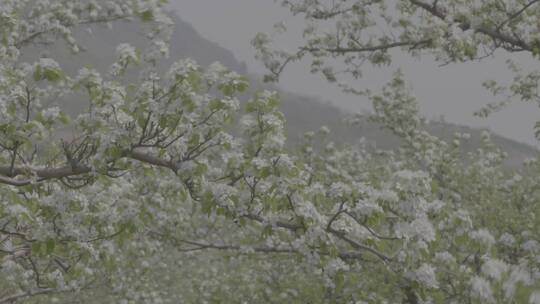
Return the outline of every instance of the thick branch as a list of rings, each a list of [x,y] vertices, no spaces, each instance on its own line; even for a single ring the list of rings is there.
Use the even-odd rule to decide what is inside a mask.
[[[202,243],[193,241],[179,240],[180,243],[185,243],[189,245],[194,246],[193,248],[185,249],[181,249],[181,251],[189,251],[209,249],[224,250],[234,250],[234,251],[243,249],[243,247],[236,245],[220,245],[208,243]],[[268,253],[297,253],[297,251],[293,249],[287,248],[262,247],[261,247],[247,247],[245,248],[255,252]]]
[[[171,160],[167,160],[148,154],[136,149],[131,150],[125,153],[125,156],[132,159],[137,160],[141,162],[153,165],[160,167],[168,168],[174,171],[178,171],[179,167],[178,165],[173,163]]]
[[[195,247],[187,249],[178,249],[181,251],[186,251],[205,250],[209,249],[231,251],[238,251],[242,252],[244,248],[240,246],[236,245],[220,245],[207,243],[203,243],[192,241],[180,240],[176,240],[180,243],[185,243]],[[300,254],[300,252],[294,249],[290,248],[264,247],[245,247],[245,252],[248,253],[251,251],[256,253],[260,253],[295,254]],[[339,257],[345,260],[359,259],[363,256],[361,254],[353,252],[339,252]],[[330,253],[324,252],[317,252],[321,255],[327,255]]]
[[[423,39],[425,40],[413,41],[403,41],[391,43],[387,43],[373,46],[344,48],[340,47],[332,48],[303,48],[302,50],[311,52],[324,51],[335,53],[342,53],[340,54],[349,53],[374,52],[375,51],[388,50],[392,48],[407,46],[411,46],[414,48],[420,45],[427,44],[431,43],[431,39]]]
[[[349,238],[342,232],[334,229],[330,227],[327,227],[326,231],[334,235],[340,239],[351,245],[354,249],[367,251],[371,253],[380,259],[385,263],[391,261],[391,258],[376,250],[368,246],[363,245]],[[295,224],[281,221],[277,221],[273,223],[278,227],[279,227],[295,231],[302,228],[302,226]],[[261,217],[256,215],[246,215],[245,217],[262,223],[265,220]]]
[[[10,172],[10,166],[0,166],[0,174],[9,177],[15,177],[19,175],[34,175],[42,179],[49,179],[66,177],[74,175],[78,175],[90,172],[90,168],[85,166],[75,167],[67,166],[55,168],[42,168],[22,167],[14,166]]]
[[[0,298],[0,304],[9,303],[14,303],[17,301],[30,297],[40,295],[48,294],[52,293],[59,292],[57,289],[49,288],[45,289],[43,289],[39,290],[26,292],[13,295],[2,298]]]
[[[327,231],[331,233],[340,239],[346,242],[352,246],[355,249],[367,251],[371,253],[380,259],[385,263],[391,261],[391,258],[376,250],[368,246],[363,245],[353,240],[346,236],[343,232],[331,228],[327,230]]]
[[[51,179],[57,179],[90,173],[92,169],[88,166],[84,165],[78,165],[74,166],[65,166],[54,168],[38,168],[18,166],[0,166],[0,183],[16,186],[24,186],[30,184],[32,181],[28,179],[17,179],[16,176],[35,176],[40,181]],[[123,157],[128,158],[152,165],[160,167],[168,168],[176,172],[179,168],[179,165],[167,160],[146,153],[135,148],[124,153]]]

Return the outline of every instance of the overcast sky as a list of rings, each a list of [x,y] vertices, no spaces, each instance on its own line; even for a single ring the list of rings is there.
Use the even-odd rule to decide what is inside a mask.
[[[502,52],[494,58],[477,63],[455,64],[442,67],[429,59],[415,60],[405,56],[398,56],[393,66],[385,71],[374,69],[365,69],[364,78],[358,81],[358,87],[378,87],[388,80],[392,70],[401,66],[421,106],[422,113],[429,118],[437,118],[443,115],[447,121],[477,127],[487,127],[495,132],[510,138],[538,146],[533,133],[534,123],[540,119],[540,111],[537,106],[531,104],[517,103],[501,112],[494,115],[488,119],[475,118],[472,113],[493,99],[481,86],[483,81],[493,78],[510,80],[513,75],[507,70],[505,63],[506,55]],[[266,72],[261,64],[254,59],[254,51],[249,42],[257,32],[270,32],[275,23],[285,21],[289,28],[301,28],[302,19],[293,17],[277,3],[272,0],[170,0],[171,4],[182,19],[192,24],[202,36],[232,51],[240,61],[246,62],[250,71],[259,74]],[[341,93],[334,85],[327,83],[318,76],[310,75],[305,64],[300,63],[287,68],[278,85],[286,90],[318,97],[347,110],[357,111],[369,108],[369,103],[357,97]],[[291,34],[285,37],[282,43],[292,48],[297,45],[297,36]],[[536,61],[524,59],[521,62],[538,65]]]

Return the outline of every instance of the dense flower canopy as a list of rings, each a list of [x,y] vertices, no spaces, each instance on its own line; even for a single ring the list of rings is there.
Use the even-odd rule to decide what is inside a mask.
[[[505,154],[492,144],[488,133],[483,136],[482,149],[465,155],[459,147],[469,136],[458,133],[450,144],[425,132],[418,107],[399,71],[379,93],[367,92],[375,111],[370,117],[402,139],[399,149],[378,152],[361,145],[335,146],[326,127],[307,133],[294,149],[286,146],[284,115],[278,109],[279,95],[269,91],[254,93],[242,104],[248,80],[216,63],[204,69],[189,59],[181,59],[163,71],[157,68],[159,60],[169,55],[167,47],[171,21],[162,10],[165,1],[139,0],[93,1],[80,0],[0,0],[0,241],[0,303],[72,302],[72,298],[89,303],[247,303],[540,303],[540,161],[528,160],[520,170],[509,171],[500,167]],[[360,62],[366,59],[378,65],[387,61],[389,47],[403,47],[416,54],[428,49],[442,60],[461,61],[500,48],[537,54],[537,17],[540,12],[533,1],[453,1],[426,3],[419,1],[303,1],[283,1],[293,13],[306,15],[306,45],[293,55],[271,50],[266,36],[260,35],[253,41],[275,78],[289,61],[311,54],[315,71],[322,71],[330,81],[336,78],[323,59],[342,57],[353,75],[360,76]],[[76,27],[138,18],[146,23],[149,48],[142,51],[124,42],[116,48],[117,60],[105,74],[87,66],[70,76],[51,55],[31,61],[23,59],[27,45],[62,40],[74,54],[82,51],[71,31]],[[533,91],[530,75],[521,76],[510,89],[520,98]],[[384,21],[397,32],[380,37],[369,34],[371,26]],[[338,37],[317,31],[317,23],[335,21]],[[68,116],[58,100],[68,100],[81,105],[81,112]],[[126,76],[128,71],[139,73],[136,79]],[[514,13],[509,7],[524,7]]]

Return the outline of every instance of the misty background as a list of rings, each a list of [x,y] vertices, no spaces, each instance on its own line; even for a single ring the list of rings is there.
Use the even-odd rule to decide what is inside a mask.
[[[538,120],[540,112],[537,106],[530,103],[516,102],[498,113],[494,113],[488,119],[476,117],[472,114],[489,102],[498,101],[481,86],[484,81],[491,79],[509,82],[513,76],[504,62],[510,57],[502,51],[496,53],[494,57],[486,58],[479,62],[472,62],[442,66],[424,55],[420,61],[394,51],[394,64],[386,69],[375,68],[365,65],[364,77],[357,81],[359,88],[379,87],[388,81],[392,72],[400,66],[404,72],[407,80],[412,86],[412,92],[417,97],[422,113],[426,118],[438,120],[442,118],[448,122],[478,128],[485,128],[511,139],[539,147],[533,131],[534,123]],[[170,0],[170,7],[185,21],[191,24],[197,32],[205,38],[231,51],[238,60],[245,63],[249,72],[260,76],[266,72],[261,63],[254,59],[255,51],[249,42],[257,32],[272,32],[274,24],[284,21],[290,32],[280,37],[279,44],[292,51],[298,45],[300,36],[294,34],[301,30],[304,22],[301,16],[294,17],[280,5],[280,1],[268,0]],[[283,74],[278,86],[287,91],[315,97],[336,106],[345,111],[361,111],[370,109],[370,102],[360,97],[342,93],[338,87],[328,83],[318,75],[310,75],[305,62],[290,65]],[[523,55],[511,54],[518,63],[528,66],[538,66],[538,61]]]
[[[163,72],[175,61],[188,57],[193,59],[204,67],[216,61],[249,78],[251,93],[263,89],[278,90],[281,98],[280,110],[285,114],[288,145],[292,147],[299,143],[298,138],[307,131],[316,131],[323,125],[328,126],[332,132],[329,138],[337,144],[355,144],[362,140],[372,149],[393,149],[399,146],[399,139],[366,118],[353,127],[343,122],[351,113],[369,110],[372,104],[365,98],[342,93],[336,85],[328,83],[317,75],[310,75],[305,64],[295,64],[286,69],[278,84],[263,84],[260,76],[266,72],[262,64],[254,59],[255,52],[249,43],[258,31],[272,31],[274,23],[285,20],[291,28],[301,28],[303,20],[294,18],[278,4],[270,0],[171,0],[172,17],[175,23],[170,45],[170,57],[159,65]],[[505,67],[505,53],[478,63],[454,64],[442,67],[430,59],[415,60],[396,53],[394,66],[384,69],[366,67],[363,78],[358,81],[358,88],[379,88],[389,81],[394,70],[401,66],[419,101],[422,114],[433,120],[425,126],[428,132],[446,141],[452,141],[455,132],[471,134],[471,139],[461,144],[462,159],[466,161],[468,153],[473,152],[480,147],[482,128],[493,129],[492,142],[508,154],[505,165],[514,168],[521,166],[523,160],[537,156],[538,152],[532,126],[538,118],[538,109],[532,104],[517,103],[487,119],[475,118],[472,113],[492,100],[480,83],[494,76],[500,80],[511,79],[512,75]],[[103,25],[95,25],[78,29],[74,33],[84,52],[73,56],[61,41],[51,45],[35,45],[25,52],[24,60],[31,62],[44,53],[58,61],[64,70],[73,76],[83,66],[90,66],[105,74],[116,59],[115,50],[119,43],[128,43],[140,49],[148,47],[148,41],[143,35],[145,25],[138,21],[128,22],[115,22],[111,29]],[[60,101],[62,108],[72,115],[88,107],[88,101],[82,96],[73,96]],[[294,30],[279,43],[293,49],[298,42]],[[129,78],[135,80],[139,72],[135,69],[128,72]],[[74,136],[74,131],[67,128],[62,136]],[[240,99],[245,102],[251,94],[244,94]]]

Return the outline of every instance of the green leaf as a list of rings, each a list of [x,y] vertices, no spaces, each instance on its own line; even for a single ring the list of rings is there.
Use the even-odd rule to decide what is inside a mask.
[[[65,112],[60,112],[59,117],[59,121],[64,124],[69,124],[70,120],[69,116],[64,113]]]
[[[144,22],[149,22],[153,21],[154,17],[153,11],[151,10],[147,10],[141,13],[141,20]]]
[[[46,252],[47,254],[51,254],[54,251],[55,247],[55,240],[51,238],[48,238],[46,242]]]
[[[41,251],[41,242],[33,242],[31,246],[31,252],[37,255],[39,255]]]
[[[209,106],[210,110],[219,110],[224,108],[224,103],[217,99],[214,100],[210,101]]]
[[[230,84],[224,84],[220,86],[220,89],[225,96],[231,96],[233,95],[235,91],[234,86],[233,86]]]
[[[43,77],[47,80],[51,82],[56,82],[62,79],[63,78],[63,74],[62,71],[54,69],[45,69],[43,73]]]
[[[108,152],[109,152],[109,154],[112,158],[117,159],[121,157],[122,157],[122,150],[121,148],[117,146],[114,146],[110,148]]]
[[[41,66],[38,65],[35,70],[33,76],[33,78],[36,82],[41,80],[42,78],[42,71]]]

